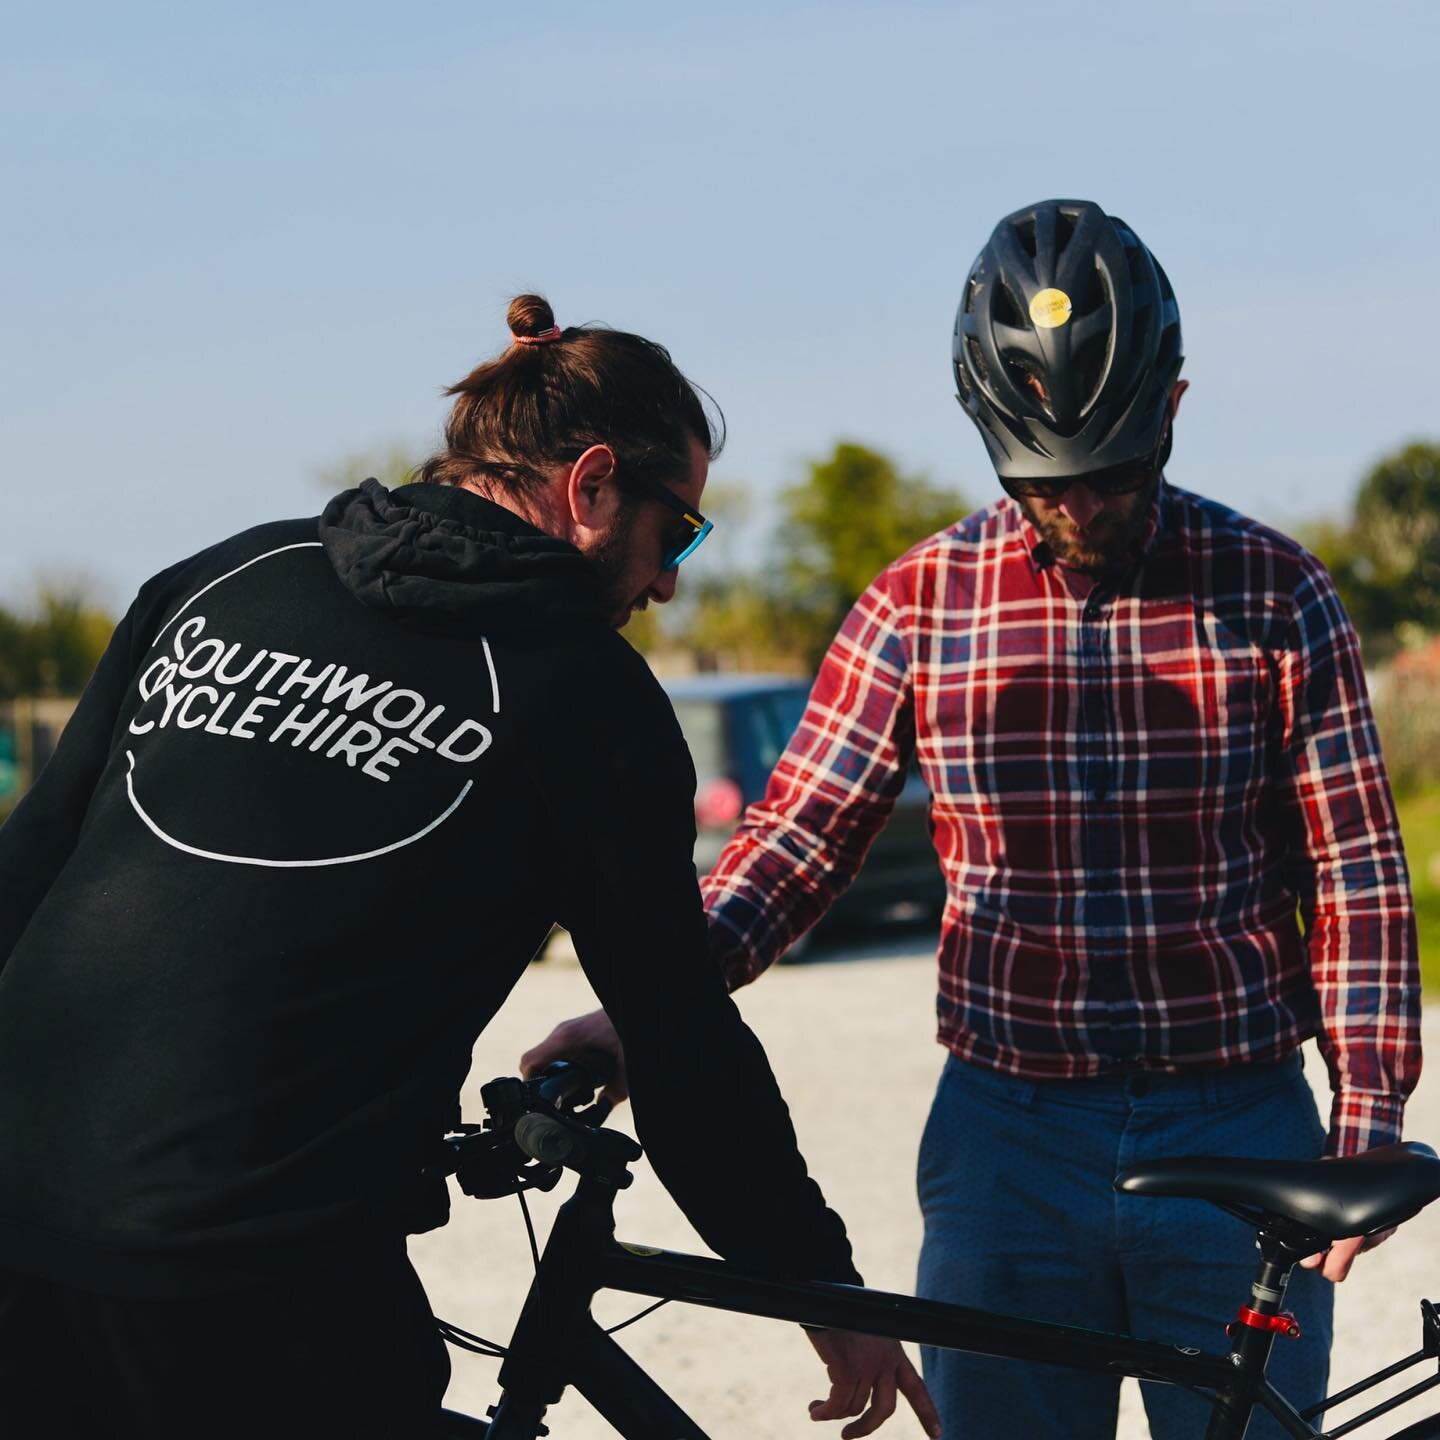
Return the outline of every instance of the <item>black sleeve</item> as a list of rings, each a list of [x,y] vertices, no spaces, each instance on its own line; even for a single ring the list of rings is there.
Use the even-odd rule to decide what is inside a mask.
[[[195,567],[218,546],[163,570],[144,585],[114,633],[54,750],[38,777],[0,829],[0,971],[4,967],[35,912],[76,846],[95,789],[111,755],[117,718],[140,661],[162,619]]]
[[[555,830],[566,922],[588,977],[619,1032],[625,1051],[637,1132],[658,1175],[707,1244],[724,1257],[778,1273],[859,1284],[843,1223],[805,1170],[789,1115],[761,1046],[740,1016],[708,954],[707,929],[693,862],[695,772],[670,703],[642,660],[618,640],[582,695],[573,692],[536,725],[535,775]]]
[[[0,971],[4,966],[29,921],[74,848],[97,781],[108,760],[116,717],[134,671],[133,647],[135,606],[118,626],[74,712],[63,730],[55,751],[0,831]]]

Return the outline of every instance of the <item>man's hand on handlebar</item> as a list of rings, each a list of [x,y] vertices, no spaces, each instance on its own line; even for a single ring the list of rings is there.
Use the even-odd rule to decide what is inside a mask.
[[[617,1105],[628,1099],[628,1088],[622,1047],[617,1032],[603,1008],[563,1022],[555,1027],[547,1037],[522,1055],[519,1062],[522,1075],[528,1078],[556,1060],[583,1059],[585,1052],[601,1052],[613,1062],[613,1076],[602,1092],[604,1098]]]
[[[874,1433],[895,1411],[897,1392],[905,1397],[929,1436],[941,1436],[940,1417],[926,1387],[898,1342],[846,1331],[806,1329],[807,1337],[826,1365],[832,1387],[827,1399],[810,1402],[810,1419],[820,1422],[855,1415],[861,1417],[841,1431],[842,1440],[851,1440]]]

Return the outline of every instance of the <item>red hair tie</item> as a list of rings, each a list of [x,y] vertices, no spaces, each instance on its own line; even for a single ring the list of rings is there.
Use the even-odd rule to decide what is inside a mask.
[[[525,345],[534,345],[546,343],[560,339],[562,335],[562,329],[557,325],[532,336],[525,336],[515,335],[512,331],[512,339],[515,343]]]

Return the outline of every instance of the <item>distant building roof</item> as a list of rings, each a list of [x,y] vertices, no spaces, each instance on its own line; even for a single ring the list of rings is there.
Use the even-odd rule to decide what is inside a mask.
[[[665,690],[672,700],[728,700],[751,694],[772,692],[778,690],[809,689],[810,681],[796,676],[771,673],[708,673],[663,681]]]

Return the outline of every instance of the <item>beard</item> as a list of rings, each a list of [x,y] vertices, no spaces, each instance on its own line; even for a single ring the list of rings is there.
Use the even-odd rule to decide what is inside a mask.
[[[1020,499],[1019,504],[1047,545],[1057,562],[1069,568],[1094,576],[1123,567],[1138,558],[1151,507],[1158,488],[1158,474],[1145,488],[1126,498],[1134,502],[1121,516],[1112,516],[1102,510],[1083,531],[1059,511],[1044,512],[1035,501]]]
[[[587,551],[587,557],[598,572],[601,583],[602,604],[613,628],[623,628],[634,610],[646,608],[647,600],[627,593],[625,575],[629,568],[630,526],[628,519],[623,513],[616,524],[597,545]]]

